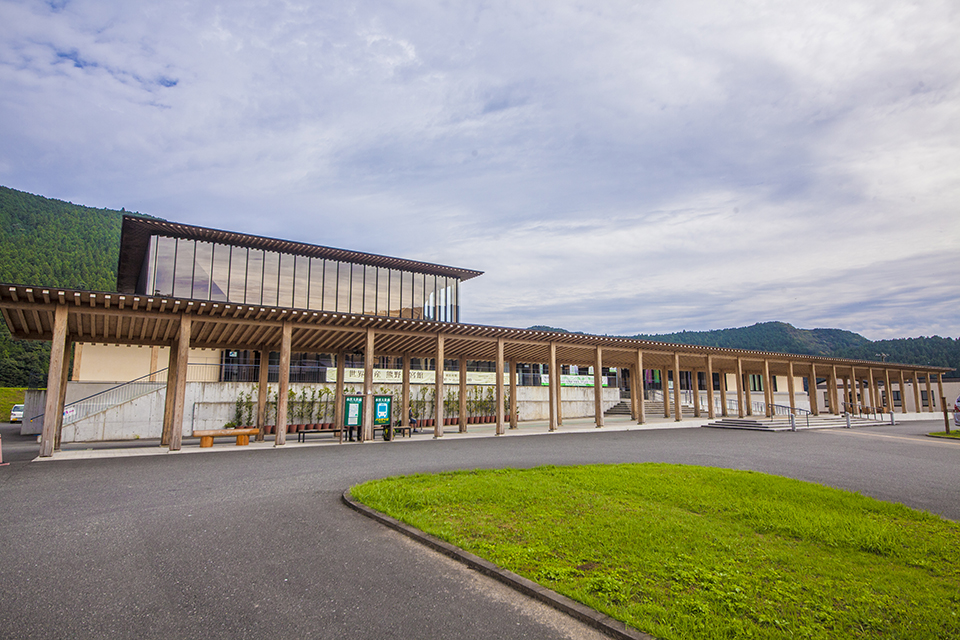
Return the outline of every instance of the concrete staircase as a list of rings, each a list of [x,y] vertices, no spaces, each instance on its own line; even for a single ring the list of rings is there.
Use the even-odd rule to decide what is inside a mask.
[[[622,401],[604,412],[604,416],[631,416],[630,401]],[[664,408],[663,402],[658,400],[647,400],[644,404],[645,415],[650,416],[663,416]],[[681,405],[681,411],[683,419],[695,419],[693,406]],[[706,411],[704,408],[701,415],[706,416]]]
[[[703,425],[704,427],[769,431],[789,431],[791,428],[790,417],[781,415],[773,418],[755,417],[743,418],[729,417]],[[823,415],[815,416],[810,415],[808,423],[807,416],[797,416],[796,425],[797,430],[806,429],[839,428],[846,428],[846,420],[844,416]],[[876,420],[851,416],[850,427],[876,426],[886,424],[883,420]]]

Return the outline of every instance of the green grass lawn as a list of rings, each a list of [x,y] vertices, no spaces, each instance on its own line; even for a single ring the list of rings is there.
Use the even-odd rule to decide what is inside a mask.
[[[960,439],[960,428],[951,427],[950,433],[948,435],[945,431],[937,432],[930,432],[929,435],[933,436]]]
[[[636,464],[454,472],[371,481],[350,489],[357,500],[660,638],[960,638],[960,525],[923,512],[822,486],[753,472],[661,464]]]
[[[9,422],[10,412],[13,405],[23,403],[25,395],[25,388],[14,388],[0,387],[0,421],[5,422]]]

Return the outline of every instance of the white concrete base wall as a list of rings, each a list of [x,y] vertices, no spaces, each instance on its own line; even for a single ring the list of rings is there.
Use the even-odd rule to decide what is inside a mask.
[[[160,438],[165,400],[165,388],[63,427],[60,442],[79,442]],[[250,396],[256,402],[256,383],[195,382],[186,384],[184,408],[183,435],[188,437],[194,430],[221,428],[235,417],[235,402],[241,393]],[[518,387],[518,408],[520,420],[543,420],[549,418],[548,387]],[[569,418],[594,416],[594,388],[564,387],[562,391],[562,416]],[[620,402],[619,389],[606,387],[602,393],[602,405],[604,411]],[[315,389],[326,387],[333,391],[335,385],[309,384],[291,384],[289,388],[299,395],[305,388],[310,394]],[[346,384],[345,393],[362,393],[361,386]],[[390,391],[399,403],[400,385],[391,385]],[[417,393],[418,387],[414,384],[411,388],[411,396]],[[277,385],[270,385],[271,400]],[[297,422],[292,415],[290,422]],[[378,394],[382,387],[374,389]]]

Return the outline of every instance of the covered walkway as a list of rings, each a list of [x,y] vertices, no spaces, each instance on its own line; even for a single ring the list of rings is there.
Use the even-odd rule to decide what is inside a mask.
[[[749,414],[754,403],[745,375],[762,376],[763,405],[768,416],[774,412],[772,376],[787,376],[790,411],[797,408],[797,377],[806,377],[811,414],[839,414],[855,404],[891,411],[895,383],[905,399],[907,381],[912,382],[915,406],[920,407],[920,382],[925,381],[928,399],[935,379],[942,397],[942,375],[950,369],[653,342],[623,338],[496,327],[383,316],[357,315],[176,298],[9,285],[0,285],[0,310],[14,338],[52,341],[45,415],[60,418],[44,422],[39,456],[50,457],[59,447],[71,343],[168,346],[170,355],[161,443],[173,452],[182,448],[187,355],[191,348],[244,349],[260,351],[260,379],[256,423],[262,440],[265,421],[269,351],[280,352],[277,424],[287,424],[290,355],[294,352],[337,354],[336,424],[342,424],[345,354],[364,354],[364,395],[373,396],[373,363],[378,356],[402,357],[402,420],[406,423],[410,398],[410,358],[458,360],[461,411],[457,432],[466,432],[466,360],[483,360],[496,362],[496,435],[504,435],[508,426],[517,427],[515,405],[503,412],[508,385],[510,403],[516,403],[516,375],[504,376],[505,371],[516,372],[518,363],[545,363],[553,373],[563,365],[593,366],[595,409],[592,427],[603,427],[601,367],[617,367],[630,371],[631,421],[641,426],[649,421],[643,402],[643,370],[659,370],[662,380],[680,381],[682,372],[691,372],[695,396],[699,398],[698,374],[703,372],[709,399],[719,393],[720,403],[694,404],[695,418],[727,415],[727,394],[733,395],[739,418]],[[563,426],[559,377],[550,375],[548,432]],[[677,381],[663,403],[663,418],[683,421],[681,386]],[[373,438],[373,402],[364,402],[363,439]],[[714,373],[735,375],[736,389],[714,389]],[[433,437],[444,436],[444,402],[437,402]],[[827,380],[826,407],[818,405],[817,380]],[[444,398],[443,371],[436,371],[436,398]],[[273,445],[285,445],[287,435],[280,429]]]

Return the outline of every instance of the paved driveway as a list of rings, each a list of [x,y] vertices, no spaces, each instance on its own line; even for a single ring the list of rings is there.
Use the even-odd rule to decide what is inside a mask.
[[[960,519],[960,443],[922,437],[943,425],[933,421],[866,429],[775,433],[699,429],[605,432],[459,440],[383,443],[279,450],[39,463],[26,462],[35,444],[7,437],[4,449],[14,464],[0,469],[0,638],[162,637],[167,638],[582,638],[591,633],[564,617],[403,538],[343,506],[338,497],[348,486],[372,478],[417,471],[547,464],[660,461],[750,469],[824,483]]]

